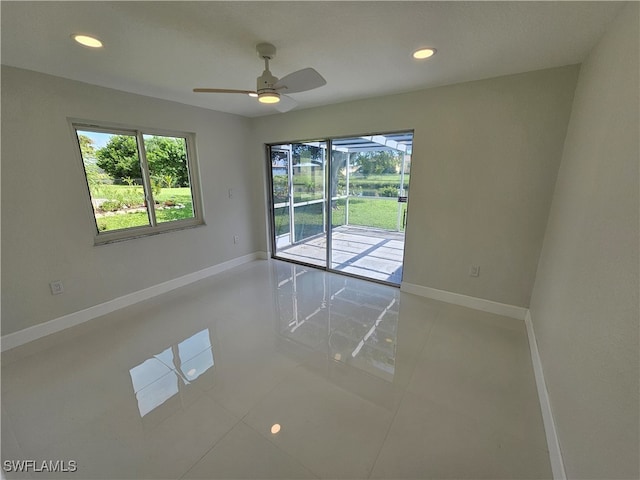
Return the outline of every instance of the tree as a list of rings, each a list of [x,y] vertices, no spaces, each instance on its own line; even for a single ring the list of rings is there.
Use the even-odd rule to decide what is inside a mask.
[[[324,149],[318,146],[310,145],[301,143],[299,144],[292,144],[292,164],[296,165],[302,163],[307,163],[311,162],[320,164],[324,159]]]
[[[78,138],[85,170],[88,185],[93,196],[98,196],[98,195],[103,184],[108,180],[106,175],[99,167],[96,163],[96,152],[94,146],[94,141],[86,135],[78,134]]]
[[[135,137],[128,135],[113,135],[104,147],[96,151],[97,161],[97,165],[106,172],[113,178],[122,178],[126,177],[139,178],[142,176],[139,162],[137,145]]]
[[[96,158],[95,154],[94,141],[89,137],[85,135],[78,134],[78,138],[82,156],[84,163],[88,163],[95,162]]]
[[[151,175],[160,178],[169,187],[176,186],[189,186],[189,181],[185,140],[182,138],[158,136],[145,136],[145,149]]]
[[[365,176],[383,174],[396,173],[396,170],[400,163],[400,158],[398,154],[387,151],[376,151],[374,152],[368,152],[359,154],[354,160],[354,164],[359,166],[358,172]]]
[[[182,138],[145,135],[144,140],[145,151],[150,175],[158,182],[167,183],[169,177],[171,186],[189,186],[189,180],[186,151],[186,141]],[[142,176],[136,138],[130,135],[113,135],[105,146],[95,152],[97,159],[97,165],[113,178],[127,179],[125,178],[140,179]]]

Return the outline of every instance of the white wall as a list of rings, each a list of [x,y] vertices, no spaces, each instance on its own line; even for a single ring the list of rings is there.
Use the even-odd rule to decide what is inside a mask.
[[[639,478],[639,318],[639,157],[639,13],[638,2],[625,8],[582,66],[531,303],[531,314],[567,473],[569,478]]]
[[[252,226],[253,194],[249,180],[253,174],[245,146],[249,130],[249,121],[241,117],[126,93],[18,69],[2,66],[2,335],[8,334],[258,250],[261,238]],[[196,133],[206,226],[101,246],[93,246],[94,226],[88,203],[82,168],[66,117],[192,132]],[[48,283],[60,279],[66,291],[61,295],[51,296]],[[233,245],[233,234],[240,235],[240,244]],[[228,198],[228,188],[234,188],[234,200]]]
[[[523,307],[528,306],[571,107],[579,66],[569,66],[403,94],[303,110],[253,120],[254,156],[260,160],[253,168],[264,172],[264,143],[415,129],[407,234],[404,282],[435,288]],[[481,265],[481,275],[477,278],[468,277],[470,263]],[[264,225],[265,209],[259,208],[255,222]],[[261,188],[263,180],[256,178],[255,189]]]
[[[248,120],[240,117],[130,94],[9,67],[2,68],[2,245],[2,335],[11,333],[255,251],[267,251],[264,143],[332,135],[415,129],[405,281],[520,306],[527,306],[579,67],[571,66]],[[66,117],[196,132],[207,226],[97,247],[93,245],[93,221],[87,204],[82,170]],[[59,279],[65,284],[65,294],[52,297],[47,283]],[[481,277],[473,279],[467,276],[469,263],[481,265]],[[240,245],[232,245],[233,234],[240,235]],[[227,189],[234,188],[234,200],[228,200]]]

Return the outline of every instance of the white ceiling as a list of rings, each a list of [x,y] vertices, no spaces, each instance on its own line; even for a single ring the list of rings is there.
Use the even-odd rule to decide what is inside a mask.
[[[112,88],[246,116],[273,114],[276,110],[244,95],[192,93],[194,87],[255,89],[255,80],[264,68],[254,49],[257,42],[271,42],[278,48],[277,56],[271,63],[271,71],[277,78],[305,67],[315,67],[329,83],[314,91],[292,94],[301,108],[389,94],[582,62],[623,4],[616,2],[339,2],[300,1],[296,2],[17,2],[1,1],[1,61],[6,64]],[[69,38],[71,33],[91,33],[103,40],[105,47],[98,51],[79,46]],[[419,46],[436,47],[438,54],[425,62],[412,60],[412,51]]]

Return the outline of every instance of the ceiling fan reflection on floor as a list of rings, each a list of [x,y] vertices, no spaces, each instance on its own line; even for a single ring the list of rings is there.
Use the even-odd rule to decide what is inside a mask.
[[[297,102],[286,94],[297,93],[311,90],[326,85],[326,80],[315,69],[308,67],[289,74],[280,79],[272,75],[269,69],[269,61],[276,56],[276,49],[271,43],[261,43],[256,46],[257,55],[265,61],[265,70],[257,79],[257,90],[224,89],[220,88],[194,88],[193,91],[197,93],[224,93],[245,94],[257,98],[260,103],[274,105],[279,111],[284,112],[290,110],[296,106]]]

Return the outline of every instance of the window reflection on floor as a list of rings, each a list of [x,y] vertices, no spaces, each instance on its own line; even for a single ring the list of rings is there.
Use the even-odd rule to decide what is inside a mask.
[[[400,291],[385,286],[372,284],[364,291],[358,288],[362,281],[345,277],[324,274],[311,268],[293,264],[280,263],[275,270],[278,284],[276,304],[279,311],[280,333],[288,339],[326,354],[329,359],[345,364],[387,381],[392,382],[395,371],[395,365]],[[317,292],[322,292],[321,298]]]
[[[129,370],[133,388],[137,400],[140,416],[143,417],[166,402],[166,401],[179,393],[181,389],[195,380],[214,365],[214,360],[210,337],[208,329],[204,329],[179,343],[168,348]]]

